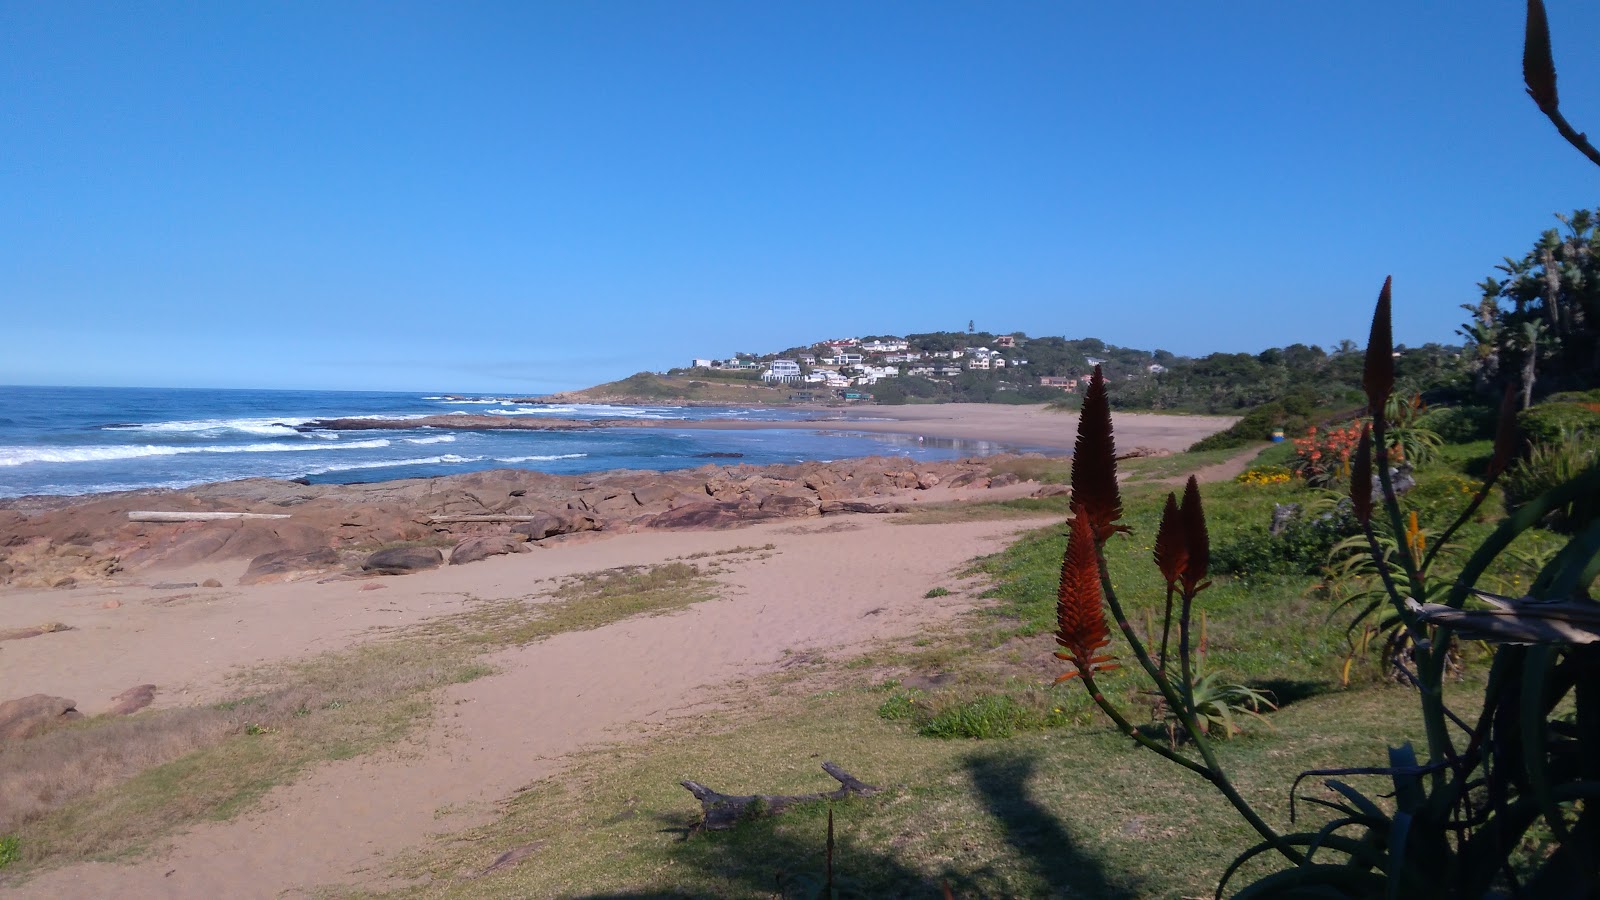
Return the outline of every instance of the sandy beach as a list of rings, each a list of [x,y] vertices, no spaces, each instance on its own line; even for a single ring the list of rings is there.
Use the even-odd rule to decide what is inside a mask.
[[[972,558],[1000,550],[1021,530],[1051,523],[1051,518],[919,525],[835,505],[836,512],[774,517],[715,528],[647,527],[651,519],[529,542],[530,550],[398,576],[353,576],[241,584],[252,559],[220,557],[124,572],[59,588],[0,588],[0,633],[54,621],[66,629],[0,643],[0,701],[38,693],[73,699],[84,715],[102,714],[132,685],[155,684],[153,710],[213,703],[231,696],[231,678],[244,669],[355,647],[407,628],[504,601],[538,598],[563,576],[719,555],[711,598],[665,615],[626,619],[496,651],[485,659],[494,674],[440,690],[440,715],[402,746],[316,766],[230,820],[195,826],[128,863],[78,863],[6,888],[17,897],[303,897],[326,885],[386,886],[385,861],[434,834],[486,821],[512,791],[559,772],[575,752],[713,709],[735,684],[779,670],[795,653],[844,656],[881,642],[903,642],[975,605],[982,586],[959,575]],[[852,428],[1069,449],[1077,418],[1032,407],[959,405],[849,410],[836,421]],[[870,498],[881,510],[1029,496],[1041,486],[997,478],[953,486],[913,475],[909,482],[880,479]],[[1118,446],[1177,450],[1230,423],[1230,419],[1119,414]],[[216,506],[228,485],[162,496],[169,506]],[[260,509],[298,510],[277,487],[244,483]],[[363,486],[373,503],[434,491],[423,486]],[[98,498],[81,506],[97,515],[123,517],[129,505]],[[142,538],[156,544],[185,525],[151,525]],[[745,472],[745,484],[775,480],[771,473]],[[0,526],[20,535],[27,521],[13,517]],[[714,502],[760,511],[745,499]],[[480,478],[477,496],[500,483]],[[935,586],[951,589],[947,596],[925,596]],[[71,508],[36,513],[68,517]],[[352,529],[337,516],[328,527]]]

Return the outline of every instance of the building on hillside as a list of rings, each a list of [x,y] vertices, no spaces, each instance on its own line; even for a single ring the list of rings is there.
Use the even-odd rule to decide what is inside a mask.
[[[908,342],[899,338],[890,338],[886,339],[876,339],[861,343],[859,348],[866,352],[875,352],[879,353],[892,352],[899,352],[908,349]]]
[[[694,358],[691,362],[691,368],[712,368],[714,364],[713,360],[706,358]]]
[[[1061,376],[1039,376],[1039,385],[1045,387],[1056,387],[1068,392],[1076,392],[1079,385],[1079,379],[1075,377]]]
[[[817,364],[817,356],[810,354],[800,354],[797,358],[799,363],[806,366],[812,366]]]
[[[764,382],[773,383],[798,383],[802,377],[802,373],[799,365],[796,361],[787,359],[776,359],[771,362],[766,370],[762,373],[761,378]]]
[[[1090,367],[1102,365],[1108,360],[1101,358],[1087,356],[1085,358],[1087,363]]]
[[[995,338],[996,346],[1002,348],[1014,348],[1016,345],[1016,338],[1011,335],[1002,335]]]
[[[1147,367],[1148,372],[1152,374],[1162,374],[1169,370],[1166,367],[1160,364],[1152,364]]]

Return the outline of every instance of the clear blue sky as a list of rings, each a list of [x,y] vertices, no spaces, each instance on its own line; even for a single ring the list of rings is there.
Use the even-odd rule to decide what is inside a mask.
[[[1189,355],[1361,338],[1382,277],[1395,275],[1397,341],[1449,341],[1476,284],[1503,255],[1523,253],[1556,212],[1600,204],[1600,177],[1539,115],[1520,87],[1522,2],[932,2],[94,3],[0,0],[0,383],[537,392],[565,389],[741,350],[769,351],[834,336],[966,328],[1086,337]],[[1565,110],[1578,127],[1600,133],[1600,3],[1549,0]]]

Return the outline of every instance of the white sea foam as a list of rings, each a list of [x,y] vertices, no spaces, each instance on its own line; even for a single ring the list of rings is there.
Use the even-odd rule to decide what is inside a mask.
[[[300,434],[294,426],[302,425],[313,420],[306,418],[234,418],[228,419],[185,420],[139,424],[127,424],[103,426],[102,430],[160,433],[196,433],[232,431],[264,436],[283,436]]]
[[[203,453],[222,454],[377,449],[389,446],[391,442],[387,438],[343,443],[263,443],[216,446],[166,446],[146,445],[124,446],[97,446],[66,448],[0,447],[0,467],[17,466],[33,463],[59,463],[92,462]]]
[[[371,461],[358,463],[329,465],[307,470],[306,475],[319,475],[347,471],[421,465],[450,465],[477,462],[487,458],[482,456],[465,457],[453,454],[445,454],[437,456],[392,460]]]
[[[420,445],[453,442],[457,440],[456,436],[452,434],[445,434],[420,438],[408,438],[402,439],[407,443]]]
[[[513,463],[540,461],[550,461],[566,459],[586,458],[588,453],[568,453],[570,454],[547,455],[535,455],[512,457],[497,457],[496,462]]]

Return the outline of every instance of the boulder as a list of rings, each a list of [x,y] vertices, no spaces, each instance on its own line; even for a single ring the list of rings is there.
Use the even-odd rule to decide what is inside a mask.
[[[472,536],[463,540],[452,549],[449,559],[451,565],[460,565],[485,559],[491,556],[511,553],[526,552],[527,535],[512,533],[514,534],[488,534]]]
[[[327,572],[340,565],[340,557],[333,549],[325,547],[308,551],[282,550],[267,552],[253,558],[238,583],[244,585],[289,582]]]
[[[990,480],[979,471],[968,471],[953,476],[945,483],[950,488],[970,487],[984,488],[990,486]]]
[[[774,494],[764,499],[758,508],[763,512],[769,512],[782,517],[800,517],[820,515],[820,505],[818,501],[807,496],[788,494]]]
[[[930,472],[923,472],[916,475],[916,488],[920,490],[926,490],[937,486],[941,483],[941,479],[937,474]]]
[[[108,711],[108,715],[119,716],[132,714],[150,705],[156,692],[157,688],[155,684],[142,684],[131,688],[111,698],[113,705]]]
[[[1033,496],[1040,498],[1069,495],[1071,494],[1071,489],[1069,485],[1063,484],[1045,484],[1035,491]]]
[[[536,541],[558,534],[564,533],[565,525],[563,518],[548,512],[535,513],[532,521],[520,522],[513,526],[512,532],[524,536],[528,539]]]
[[[436,547],[399,547],[376,551],[368,556],[361,564],[361,569],[375,574],[400,575],[437,568],[443,564],[445,555]]]
[[[901,504],[889,502],[878,502],[854,500],[832,501],[822,503],[820,511],[824,514],[855,513],[883,514],[904,512],[907,508]]]
[[[997,488],[1011,485],[1019,483],[1022,479],[1015,473],[1011,472],[1004,472],[990,478],[988,485],[991,488]]]
[[[75,701],[43,694],[36,694],[0,703],[0,744],[23,740],[84,717],[76,709]]]
[[[721,528],[734,527],[748,522],[779,517],[777,513],[760,509],[752,504],[729,501],[706,501],[685,505],[665,512],[651,518],[644,524],[652,528]]]

